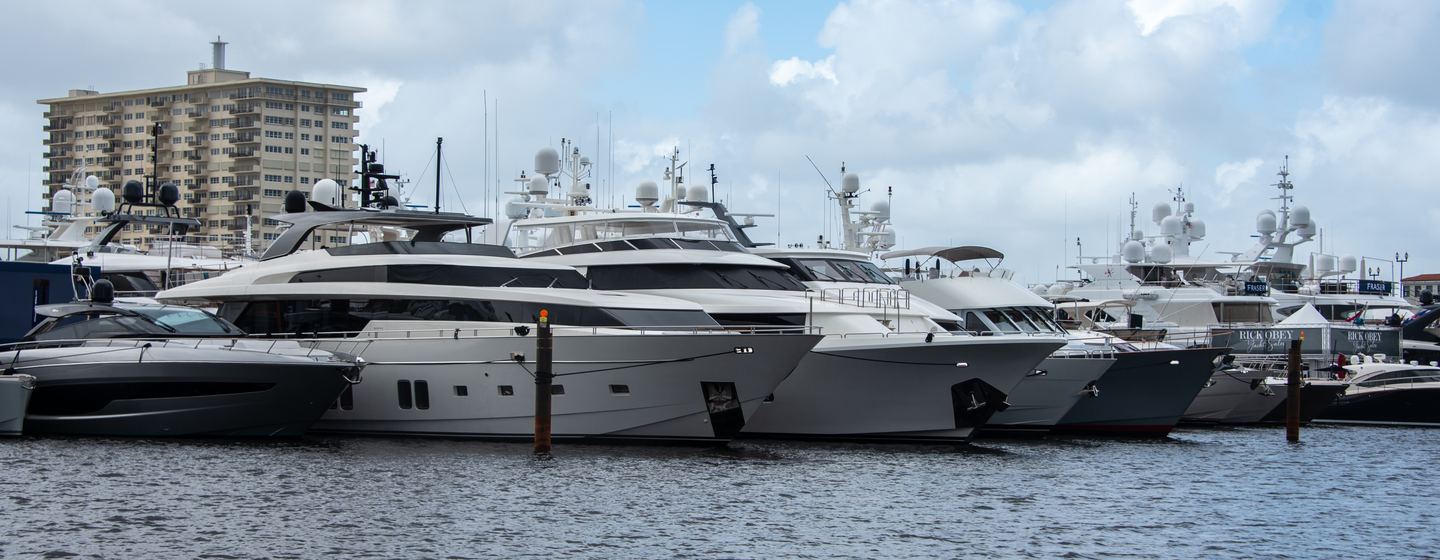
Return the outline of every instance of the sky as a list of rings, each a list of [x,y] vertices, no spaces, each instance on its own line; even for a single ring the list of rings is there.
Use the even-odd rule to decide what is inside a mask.
[[[571,139],[596,162],[594,188],[600,201],[629,205],[637,183],[661,178],[666,156],[677,147],[701,184],[701,168],[717,166],[720,198],[734,211],[770,213],[751,234],[759,241],[814,244],[818,235],[837,232],[821,173],[838,186],[841,164],[861,177],[864,209],[890,192],[899,246],[984,245],[1000,249],[1023,282],[1053,282],[1078,255],[1112,255],[1128,225],[1130,195],[1140,201],[1139,229],[1155,234],[1149,208],[1183,188],[1209,233],[1192,251],[1217,258],[1252,245],[1256,213],[1273,205],[1275,175],[1287,156],[1297,203],[1311,208],[1329,254],[1364,256],[1389,279],[1395,253],[1410,253],[1404,273],[1440,272],[1440,209],[1431,203],[1440,171],[1440,78],[1430,57],[1440,52],[1440,2],[1188,0],[1074,1],[630,2],[625,0],[490,2],[249,2],[209,8],[189,1],[6,2],[0,25],[5,80],[0,83],[0,182],[7,224],[22,224],[41,203],[44,108],[34,102],[82,87],[105,92],[182,84],[185,72],[210,61],[210,42],[218,35],[228,42],[227,66],[260,76],[361,86],[360,140],[380,147],[388,170],[411,178],[410,203],[432,203],[434,138],[445,137],[444,207],[492,217],[538,149]]]

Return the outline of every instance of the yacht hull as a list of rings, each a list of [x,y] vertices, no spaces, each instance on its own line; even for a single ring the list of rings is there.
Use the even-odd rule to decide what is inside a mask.
[[[553,356],[552,437],[559,440],[682,442],[715,443],[731,439],[820,337],[797,334],[619,334],[567,335],[557,328]],[[535,368],[536,337],[511,335],[453,339],[442,337],[424,339],[376,338],[358,353],[367,361],[366,382],[357,386],[316,424],[315,430],[334,433],[481,438],[503,440],[529,440],[534,436]],[[349,338],[317,345],[346,351]]]
[[[1080,400],[1062,419],[1055,429],[1055,433],[1110,435],[1144,437],[1166,437],[1210,378],[1214,358],[1225,353],[1227,349],[1197,348],[1193,349],[1153,350],[1116,353],[1116,362],[1097,383],[1099,394],[1098,398]]]
[[[1300,386],[1300,424],[1308,424],[1333,404],[1345,390],[1346,385],[1344,381],[1303,379]],[[1282,401],[1259,421],[1263,423],[1285,424],[1286,404]],[[1284,377],[1271,377],[1266,382],[1270,384],[1270,390],[1280,394],[1288,393]]]
[[[1107,358],[1051,357],[1044,360],[1036,369],[1045,373],[1027,375],[1007,397],[1009,407],[997,413],[980,430],[979,437],[1038,437],[1048,433],[1081,399],[1094,398],[1086,388],[1089,384],[1099,381],[1116,360]]]
[[[1377,424],[1423,426],[1440,426],[1440,387],[1382,388],[1341,395],[1336,401],[1316,418],[1315,422],[1330,423]],[[1357,387],[1350,387],[1353,392]]]
[[[356,373],[354,364],[336,361],[326,362],[264,354],[242,358],[227,350],[151,347],[137,360],[138,348],[107,354],[94,347],[33,349],[21,351],[20,370],[36,377],[36,387],[30,401],[25,425],[26,433],[149,437],[166,436],[211,436],[292,437],[302,435],[334,401]],[[129,353],[130,360],[109,360]]]
[[[1053,341],[980,337],[958,341],[939,336],[933,343],[923,343],[913,337],[829,337],[805,357],[789,378],[774,393],[773,399],[764,403],[740,436],[745,437],[864,440],[964,442],[1002,406],[1004,396],[1063,342]]]
[[[17,435],[22,434],[28,402],[31,396],[33,385],[33,379],[24,375],[0,375],[0,436],[11,435]]]
[[[1213,373],[1209,385],[1201,390],[1182,418],[1186,422],[1213,424],[1250,424],[1260,422],[1268,413],[1284,403],[1286,396],[1284,391],[1275,391],[1266,384],[1267,372],[1260,370],[1247,369],[1243,370],[1220,370]]]

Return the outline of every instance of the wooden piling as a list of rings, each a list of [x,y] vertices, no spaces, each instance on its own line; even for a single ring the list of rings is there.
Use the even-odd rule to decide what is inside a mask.
[[[534,450],[535,454],[547,454],[551,451],[552,413],[552,395],[553,371],[552,367],[553,353],[553,338],[551,328],[548,322],[548,310],[541,309],[537,331],[535,385]]]
[[[1287,368],[1286,435],[1287,441],[1291,443],[1298,443],[1299,439],[1302,397],[1301,392],[1300,360],[1302,340],[1292,340],[1288,352]]]

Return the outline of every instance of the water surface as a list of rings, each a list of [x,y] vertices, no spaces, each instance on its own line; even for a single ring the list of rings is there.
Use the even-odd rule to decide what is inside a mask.
[[[581,557],[951,557],[965,555],[1017,557],[1419,557],[1440,554],[1440,500],[1435,479],[1440,431],[1423,429],[1310,427],[1301,445],[1287,445],[1280,429],[1181,430],[1165,442],[1073,438],[1038,441],[986,441],[970,446],[925,446],[743,441],[721,449],[560,445],[549,460],[534,459],[527,445],[441,440],[312,437],[297,441],[188,441],[35,437],[0,440],[0,557],[394,558]]]

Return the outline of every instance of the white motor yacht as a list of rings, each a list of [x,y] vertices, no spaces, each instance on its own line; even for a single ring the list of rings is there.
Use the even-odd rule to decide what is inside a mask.
[[[160,293],[158,299],[220,305],[219,313],[254,335],[303,337],[320,349],[345,349],[364,341],[357,353],[367,361],[366,380],[315,425],[318,431],[528,439],[532,433],[536,344],[532,330],[542,309],[547,310],[554,332],[553,435],[558,439],[725,442],[739,431],[820,337],[803,333],[803,327],[749,329],[744,333],[725,332],[697,305],[669,298],[589,290],[587,280],[571,267],[516,259],[506,247],[444,240],[448,233],[470,238],[472,229],[492,222],[458,214],[370,208],[338,210],[337,186],[327,180],[316,186],[315,211],[282,215],[273,218],[291,224],[255,265]],[[386,238],[346,246],[309,248],[316,229],[384,230]]]
[[[659,189],[654,183],[641,184],[636,196],[643,208],[637,212],[595,209],[585,204],[585,188],[572,185],[567,199],[549,199],[550,183],[560,165],[537,155],[537,172],[522,200],[513,203],[507,243],[526,260],[567,264],[583,271],[595,289],[636,292],[682,299],[699,304],[713,319],[730,328],[802,325],[817,328],[825,335],[745,427],[746,436],[935,441],[965,441],[1003,404],[1004,398],[1035,365],[1064,341],[1054,337],[1009,337],[985,338],[952,334],[922,312],[905,305],[901,289],[827,294],[806,288],[783,264],[748,253],[727,221],[674,210],[684,204],[704,203],[703,189],[684,190],[672,173],[670,191],[687,195],[667,197],[658,209]]]

